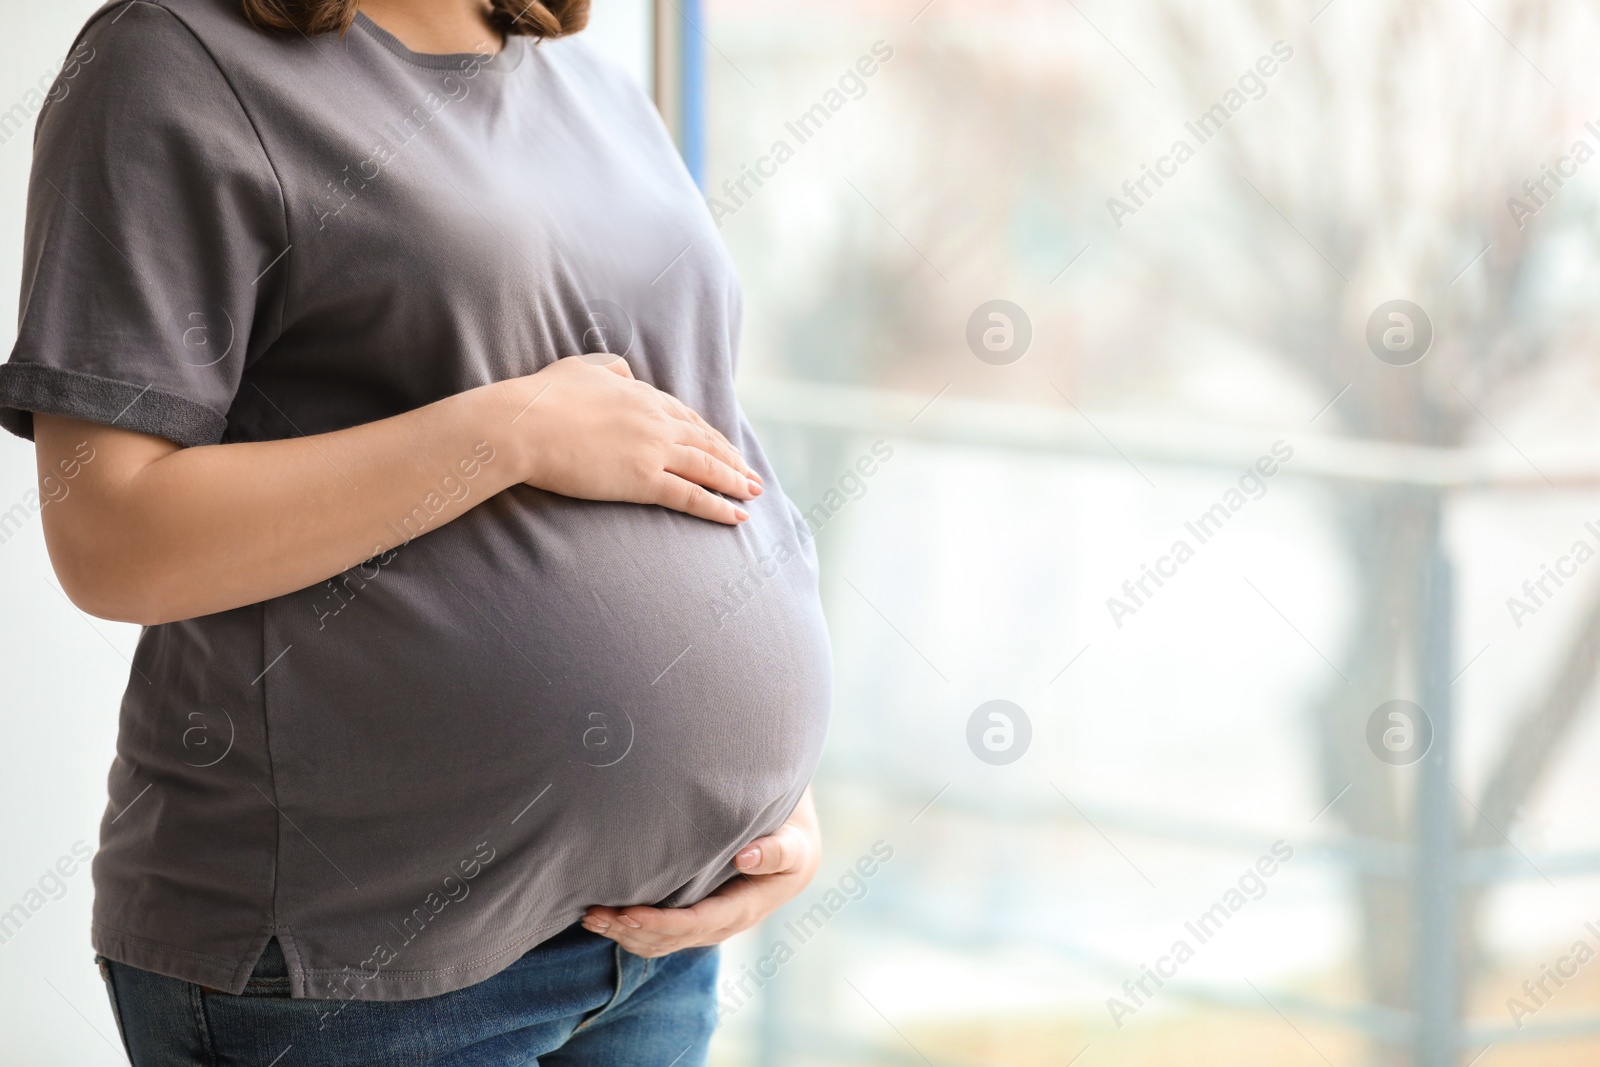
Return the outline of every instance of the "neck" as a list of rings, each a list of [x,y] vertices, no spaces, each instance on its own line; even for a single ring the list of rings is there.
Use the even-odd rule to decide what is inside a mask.
[[[503,45],[502,37],[489,21],[487,0],[359,0],[359,10],[413,51],[420,53],[450,54],[474,52],[491,54],[499,51]]]

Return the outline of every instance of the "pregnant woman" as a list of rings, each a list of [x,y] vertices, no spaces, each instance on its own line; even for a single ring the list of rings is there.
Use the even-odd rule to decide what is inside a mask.
[[[812,550],[798,511],[783,495],[733,394],[741,293],[705,207],[647,98],[573,35],[587,19],[581,0],[118,0],[92,17],[40,118],[29,198],[19,340],[0,376],[0,423],[35,440],[40,473],[72,487],[43,513],[46,540],[63,589],[87,613],[145,626],[131,666],[95,870],[94,945],[134,1067],[476,1065],[684,1067],[702,1063],[716,1018],[715,943],[758,922],[807,884],[821,849],[808,787],[826,732],[831,673]]]

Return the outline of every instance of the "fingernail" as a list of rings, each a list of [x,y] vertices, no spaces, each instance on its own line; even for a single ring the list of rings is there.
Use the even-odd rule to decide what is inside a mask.
[[[590,919],[585,921],[585,925],[590,929],[596,932],[602,932],[609,928],[609,922],[602,919]]]
[[[736,518],[741,522],[748,520],[750,516],[748,512],[741,508],[735,507]]]
[[[619,917],[619,921],[628,927],[636,929],[640,928],[641,924],[630,917],[624,915]]]
[[[738,853],[735,858],[736,867],[747,868],[756,866],[760,863],[761,857],[760,848],[752,847]]]
[[[760,483],[752,479],[748,483],[749,491],[752,497],[759,496],[763,492],[763,488]]]

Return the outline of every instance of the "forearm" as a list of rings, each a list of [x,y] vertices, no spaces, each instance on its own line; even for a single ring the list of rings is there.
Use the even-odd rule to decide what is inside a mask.
[[[87,442],[95,458],[81,464],[65,495],[44,510],[44,529],[52,560],[66,592],[85,610],[102,617],[151,624],[208,614],[258,602],[318,583],[362,561],[448,523],[490,497],[526,479],[527,460],[513,424],[526,383],[512,382],[475,389],[401,415],[346,430],[294,439],[188,448],[110,427],[57,417],[35,419],[41,479]]]

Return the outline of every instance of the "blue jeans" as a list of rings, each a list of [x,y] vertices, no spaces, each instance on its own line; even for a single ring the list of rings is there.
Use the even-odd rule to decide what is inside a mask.
[[[286,963],[276,941],[269,942],[242,995],[230,995],[97,957],[132,1067],[596,1067],[703,1067],[716,1021],[716,948],[687,949],[656,959],[643,959],[576,925],[526,953],[505,970],[476,985],[434,997],[396,1002],[290,999]]]

